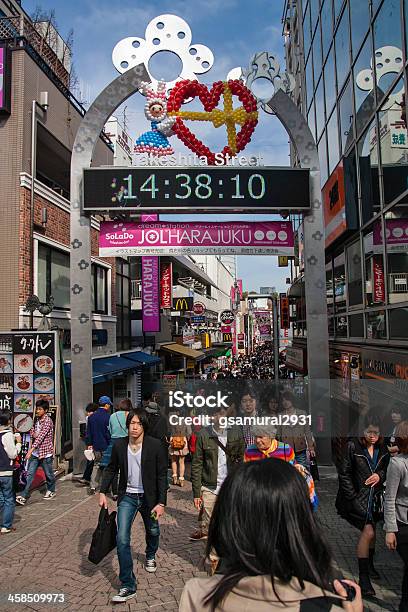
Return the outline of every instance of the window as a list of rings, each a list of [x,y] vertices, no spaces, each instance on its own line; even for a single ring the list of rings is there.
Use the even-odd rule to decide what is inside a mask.
[[[337,113],[335,108],[328,122],[327,129],[328,148],[329,160],[329,175],[332,173],[337,164],[339,160],[339,153],[338,130]]]
[[[363,314],[356,314],[349,317],[349,336],[352,338],[364,338],[364,321]]]
[[[317,87],[315,99],[316,113],[316,118],[317,138],[319,139],[325,124],[325,106],[324,101],[323,82],[323,78],[321,78],[319,83]]]
[[[309,127],[312,133],[314,139],[316,139],[316,133],[315,112],[315,107],[314,102],[313,102],[309,111],[309,113],[307,119]]]
[[[405,102],[406,98],[403,79],[401,77],[396,84],[380,109],[379,120],[380,145],[384,192],[384,204],[386,205],[396,200],[400,194],[404,192],[407,188],[408,139],[406,119],[405,113],[401,113],[403,108],[405,112]]]
[[[367,32],[369,25],[370,18],[368,1],[362,0],[349,0],[350,4],[351,30],[353,58],[354,56],[355,58],[364,36]]]
[[[397,308],[389,311],[390,333],[390,338],[397,339],[408,339],[408,308]]]
[[[326,132],[324,132],[318,145],[318,152],[320,165],[321,183],[322,187],[328,179],[328,170],[327,155]]]
[[[373,120],[360,140],[357,145],[359,170],[360,174],[361,197],[363,224],[369,221],[373,216],[379,212],[380,208],[379,176],[378,169],[378,152],[377,133],[375,121]]]
[[[322,69],[322,56],[321,43],[320,28],[318,24],[315,34],[313,42],[313,50],[314,72],[314,79],[315,85],[319,80]]]
[[[61,309],[69,309],[70,305],[70,271],[69,254],[40,243],[38,246],[38,296],[41,302],[47,302],[52,295],[54,299],[54,307]]]
[[[351,84],[349,80],[340,98],[339,107],[340,111],[341,141],[343,154],[348,150],[353,140],[353,104]]]
[[[321,10],[321,18],[322,38],[322,42],[323,58],[325,58],[333,37],[332,12],[332,5],[331,0],[325,0]]]
[[[116,329],[117,339],[117,350],[131,349],[131,332],[130,309],[130,264],[125,260],[118,258],[116,260],[116,308],[117,324]]]
[[[107,270],[103,267],[92,263],[92,270],[91,268],[92,277],[91,294],[93,311],[97,313],[104,314],[108,314],[107,293]]]
[[[362,305],[362,273],[361,258],[360,241],[357,241],[347,248],[347,274],[348,286],[349,306],[353,306]]]
[[[388,300],[390,304],[394,304],[402,302],[408,302],[408,207],[403,204],[393,207],[385,216],[385,232],[388,281],[388,289],[389,293]],[[380,249],[383,243],[381,229],[381,225],[377,224],[374,231],[374,242]]]
[[[37,128],[37,145],[36,178],[62,196],[69,199],[70,185],[70,169],[71,153],[39,122]]]
[[[312,33],[314,32],[319,12],[319,0],[310,0],[309,2],[311,9],[311,17]]]
[[[366,313],[367,329],[367,339],[377,339],[386,338],[386,311],[382,310],[377,311]]]
[[[307,106],[309,107],[313,99],[314,86],[313,83],[313,76],[312,55],[312,51],[311,51],[308,58],[305,71],[306,84],[307,102]]]
[[[347,337],[347,317],[345,316],[339,316],[341,317],[336,317],[335,322],[336,330],[335,328],[335,333],[336,337],[343,337],[341,338]]]
[[[326,105],[326,110],[328,116],[332,109],[336,99],[336,88],[335,71],[333,55],[334,55],[334,46],[332,46],[325,65],[324,70],[325,91]]]
[[[341,11],[342,5],[343,7],[344,0],[334,0],[334,14],[335,20],[337,20]]]
[[[304,48],[304,52],[306,58],[309,51],[309,50],[311,42],[311,37],[310,14],[310,5],[308,5],[306,11],[303,23],[303,28]]]
[[[326,266],[326,291],[327,305],[328,315],[332,315],[334,312],[334,303],[333,280],[333,274],[331,260]]]
[[[337,80],[339,91],[341,88],[346,78],[350,66],[349,45],[349,24],[348,11],[346,7],[341,18],[335,37],[336,60],[337,70]]]
[[[371,68],[372,58],[371,37],[368,36],[359,54],[353,70],[355,96],[356,118],[356,123],[357,137],[368,123],[375,108],[375,103],[373,91],[373,76]]]
[[[374,26],[374,46],[376,57],[376,72],[377,84],[380,90],[378,93],[380,97],[386,93],[395,77],[395,73],[384,74],[384,68],[387,73],[387,65],[390,61],[390,59],[398,65],[399,69],[403,67],[402,54],[401,21],[400,14],[400,0],[387,0],[382,6],[375,19]],[[401,52],[394,56],[391,50],[387,51],[384,47],[395,47]],[[388,55],[391,51],[391,56]]]
[[[334,288],[335,306],[335,310],[337,313],[341,312],[345,312],[346,308],[346,292],[345,269],[345,259],[344,252],[343,252],[334,259]]]

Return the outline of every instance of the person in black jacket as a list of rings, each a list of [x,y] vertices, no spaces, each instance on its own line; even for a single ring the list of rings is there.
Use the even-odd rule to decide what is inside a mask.
[[[336,507],[340,516],[362,532],[357,547],[357,553],[359,568],[360,584],[363,595],[370,596],[376,595],[370,580],[370,575],[375,578],[380,577],[373,565],[376,535],[375,531],[376,523],[381,519],[383,487],[386,475],[389,459],[389,454],[381,436],[379,421],[375,416],[369,414],[366,418],[364,431],[362,437],[349,440],[344,454],[338,466],[339,488],[336,501]]]
[[[146,529],[146,571],[153,573],[157,568],[155,556],[158,549],[160,532],[158,518],[163,515],[167,496],[167,468],[168,458],[162,442],[145,434],[148,428],[148,417],[143,409],[129,411],[126,422],[130,437],[117,439],[113,445],[110,463],[105,469],[100,492],[100,506],[108,507],[107,492],[114,478],[120,473],[118,491],[118,500],[117,521],[118,525],[117,548],[120,570],[121,587],[118,594],[112,598],[112,602],[117,603],[124,602],[136,596],[136,578],[133,572],[133,562],[130,543],[132,522],[139,510]]]

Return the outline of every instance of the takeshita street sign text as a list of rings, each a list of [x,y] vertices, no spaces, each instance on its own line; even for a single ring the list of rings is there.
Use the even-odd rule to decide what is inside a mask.
[[[83,210],[87,212],[108,211],[153,211],[179,214],[186,210],[190,213],[208,211],[219,212],[268,211],[306,211],[310,209],[309,179],[309,169],[278,167],[237,168],[208,166],[200,168],[183,167],[175,168],[89,168],[84,170],[83,191]]]
[[[99,242],[100,246],[99,253],[102,257],[134,255],[132,256],[149,255],[206,253],[215,254],[294,255],[294,237],[292,224],[289,220],[279,222],[223,222],[217,223],[201,222],[169,223],[163,222],[155,223],[109,222],[101,223]]]

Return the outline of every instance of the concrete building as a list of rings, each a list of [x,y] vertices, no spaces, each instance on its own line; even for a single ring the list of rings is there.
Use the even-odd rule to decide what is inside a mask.
[[[113,165],[118,166],[128,166],[132,165],[132,157],[134,144],[133,140],[119,121],[117,117],[112,116],[105,125],[105,132],[111,141],[114,148]]]

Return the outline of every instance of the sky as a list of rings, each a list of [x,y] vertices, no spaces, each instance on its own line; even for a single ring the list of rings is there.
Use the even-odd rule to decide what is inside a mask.
[[[228,72],[235,67],[248,65],[251,57],[255,52],[267,50],[276,54],[284,67],[284,53],[281,20],[284,0],[252,0],[248,3],[241,0],[80,0],[22,0],[23,7],[30,16],[40,9],[46,12],[54,10],[59,32],[65,39],[73,29],[73,61],[78,80],[77,97],[88,106],[102,89],[118,75],[112,61],[112,50],[121,39],[132,36],[144,38],[146,26],[155,17],[169,13],[180,16],[187,21],[192,31],[192,43],[209,46],[216,58],[210,71],[198,77],[200,81],[208,84],[218,80],[226,80]],[[288,136],[278,120],[261,111],[259,122],[251,141],[242,154],[260,154],[265,165],[288,166],[289,162]],[[290,269],[277,267],[277,257],[238,256],[238,277],[243,278],[245,290],[258,291],[260,286],[276,286],[278,291],[285,291],[285,281]],[[137,93],[116,111],[116,115],[123,124],[125,114],[127,128],[134,140],[150,127],[143,113],[144,98]],[[170,79],[171,75],[180,67],[174,56],[162,52],[151,59],[149,66],[154,77]],[[214,151],[222,149],[225,144],[225,128],[216,130],[205,125],[195,131]],[[244,216],[231,215],[219,216],[194,215],[194,220],[275,220],[281,217],[260,215]],[[176,151],[187,153],[184,147],[174,136],[170,141]],[[162,220],[176,220],[175,216],[161,216]]]

